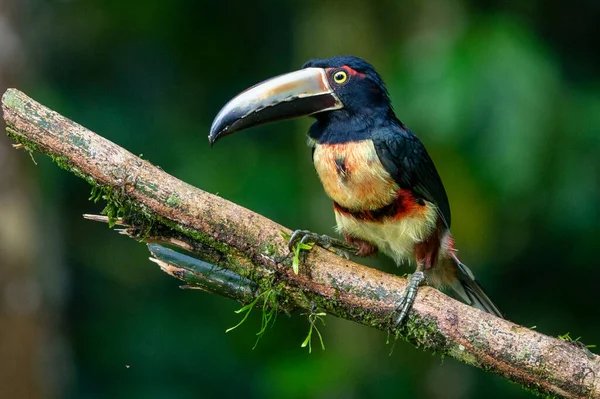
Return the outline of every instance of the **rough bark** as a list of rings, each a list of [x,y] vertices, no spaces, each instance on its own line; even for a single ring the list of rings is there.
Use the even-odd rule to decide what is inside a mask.
[[[273,305],[284,311],[317,308],[330,314],[386,331],[393,329],[392,313],[407,280],[341,258],[322,248],[315,248],[305,256],[297,276],[292,270],[283,232],[289,233],[288,229],[256,213],[182,182],[159,168],[36,102],[17,90],[10,89],[4,94],[2,103],[9,136],[23,148],[49,155],[63,167],[86,179],[108,200],[108,221],[120,220],[128,226],[127,234],[152,240],[174,243],[195,253],[202,259],[219,267],[227,269],[257,286],[256,292],[273,289],[278,300]],[[399,335],[418,347],[455,358],[463,362],[485,369],[540,393],[572,398],[600,398],[600,358],[572,343],[550,337],[462,304],[432,288],[422,287],[408,321],[399,331]],[[184,281],[190,275],[176,270],[163,261],[164,270]],[[189,285],[198,285],[196,280]]]

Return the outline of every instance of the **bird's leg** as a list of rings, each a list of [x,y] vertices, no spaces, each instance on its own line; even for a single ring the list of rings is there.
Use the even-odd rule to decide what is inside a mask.
[[[289,250],[293,252],[298,243],[306,244],[307,243],[314,243],[337,254],[338,255],[349,259],[349,253],[357,253],[358,248],[341,240],[326,235],[322,235],[306,230],[295,230],[291,236],[288,245]]]
[[[416,271],[408,277],[408,283],[403,293],[398,306],[394,314],[398,314],[397,318],[395,323],[396,327],[400,326],[406,318],[414,303],[419,286],[421,285],[425,278],[424,271],[424,264],[420,262],[417,267]]]

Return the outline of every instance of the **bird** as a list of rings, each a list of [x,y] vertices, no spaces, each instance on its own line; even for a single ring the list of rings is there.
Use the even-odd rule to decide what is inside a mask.
[[[434,163],[420,140],[395,114],[388,91],[380,75],[371,64],[356,56],[337,56],[327,59],[313,59],[305,63],[301,69],[272,78],[249,88],[233,98],[219,111],[212,124],[209,135],[211,147],[220,138],[251,127],[282,120],[306,116],[316,118],[308,131],[308,143],[311,148],[314,167],[328,197],[332,200],[337,230],[343,236],[342,240],[304,230],[295,231],[290,240],[290,249],[299,242],[312,242],[341,253],[350,248],[357,256],[370,256],[380,251],[393,259],[397,265],[412,263],[415,267],[397,305],[395,319],[397,327],[403,323],[414,303],[419,287],[424,283],[438,288],[449,287],[457,298],[474,307],[502,318],[503,314],[484,291],[469,268],[459,260],[451,232],[451,211],[446,191]]]

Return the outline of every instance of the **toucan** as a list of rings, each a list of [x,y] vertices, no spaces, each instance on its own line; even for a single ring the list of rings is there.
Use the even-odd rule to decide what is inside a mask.
[[[391,104],[390,97],[382,79],[371,64],[355,56],[337,56],[329,59],[314,59],[306,62],[300,70],[271,78],[244,91],[229,101],[216,116],[210,130],[209,139],[211,145],[224,136],[258,125],[303,116],[313,116],[316,120],[308,130],[308,140],[315,168],[327,195],[332,200],[338,232],[344,237],[344,241],[302,230],[295,231],[290,241],[291,248],[299,242],[311,241],[325,247],[344,251],[350,247],[357,256],[368,256],[380,251],[391,257],[398,265],[408,262],[416,263],[416,270],[409,278],[396,312],[396,324],[400,325],[406,318],[415,300],[418,288],[423,282],[436,287],[449,287],[459,299],[470,305],[500,317],[504,317],[477,282],[472,272],[458,259],[450,231],[451,215],[447,194],[434,164],[419,138],[397,118]]]

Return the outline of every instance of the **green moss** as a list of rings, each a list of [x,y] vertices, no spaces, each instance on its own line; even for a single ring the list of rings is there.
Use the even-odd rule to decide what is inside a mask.
[[[430,318],[411,315],[410,314],[405,323],[398,330],[399,336],[419,348],[427,349],[440,353],[446,353],[448,349],[447,341],[443,334],[442,335],[437,324],[436,320]]]
[[[230,254],[233,250],[228,246],[212,238],[205,234],[189,228],[180,224],[160,216],[155,216],[155,219],[159,222],[175,230],[180,232],[193,239],[199,242],[210,246],[218,250],[224,254]]]
[[[266,243],[261,247],[261,252],[270,257],[278,257],[279,253],[276,246],[272,244],[268,243]]]
[[[536,396],[545,398],[546,399],[557,399],[561,397],[553,394],[549,394],[543,391],[542,387],[539,384],[535,383],[528,385],[523,384],[509,380],[511,382],[518,385],[524,390]]]
[[[525,350],[519,353],[518,353],[515,359],[520,362],[529,360],[532,356],[532,355],[529,351]]]
[[[61,168],[68,171],[85,180],[90,184],[95,186],[99,184],[91,177],[82,173],[68,158],[43,151],[39,145],[18,133],[14,126],[7,122],[7,136],[17,143],[22,145],[26,151],[28,151],[31,155],[35,152],[44,153],[47,155]]]
[[[89,140],[87,140],[80,136],[74,135],[70,135],[68,141],[72,144],[77,147],[86,150],[88,153],[89,151],[90,144]]]
[[[475,366],[480,368],[480,364],[478,360],[475,355],[468,351],[466,349],[463,345],[455,345],[447,349],[446,354],[447,354],[456,359],[458,359],[467,364]]]
[[[103,193],[101,189],[98,186],[94,185],[93,185],[91,190],[90,197],[87,199],[95,203],[97,203],[102,197]]]
[[[370,312],[361,310],[359,313],[359,318],[360,316],[361,323],[374,328],[382,329],[382,325],[383,323],[381,319],[381,318]]]
[[[136,184],[136,190],[144,194],[149,197],[154,199],[158,199],[157,194],[159,190],[159,187],[155,184],[151,182],[145,181],[137,181]]]
[[[24,149],[28,152],[33,162],[33,163],[37,165],[37,163],[34,158],[34,153],[39,151],[39,146],[35,143],[26,139],[17,133],[13,125],[6,121],[7,125],[6,132],[7,132],[7,136],[17,143],[22,145]]]
[[[167,199],[166,201],[167,205],[168,205],[173,208],[179,208],[181,205],[181,200],[178,194],[176,193],[172,193]]]
[[[23,136],[19,134],[14,126],[10,122],[6,122],[7,126],[6,130],[7,136],[17,143],[23,145],[28,151],[32,151],[39,152],[39,145],[34,142],[29,140]]]

